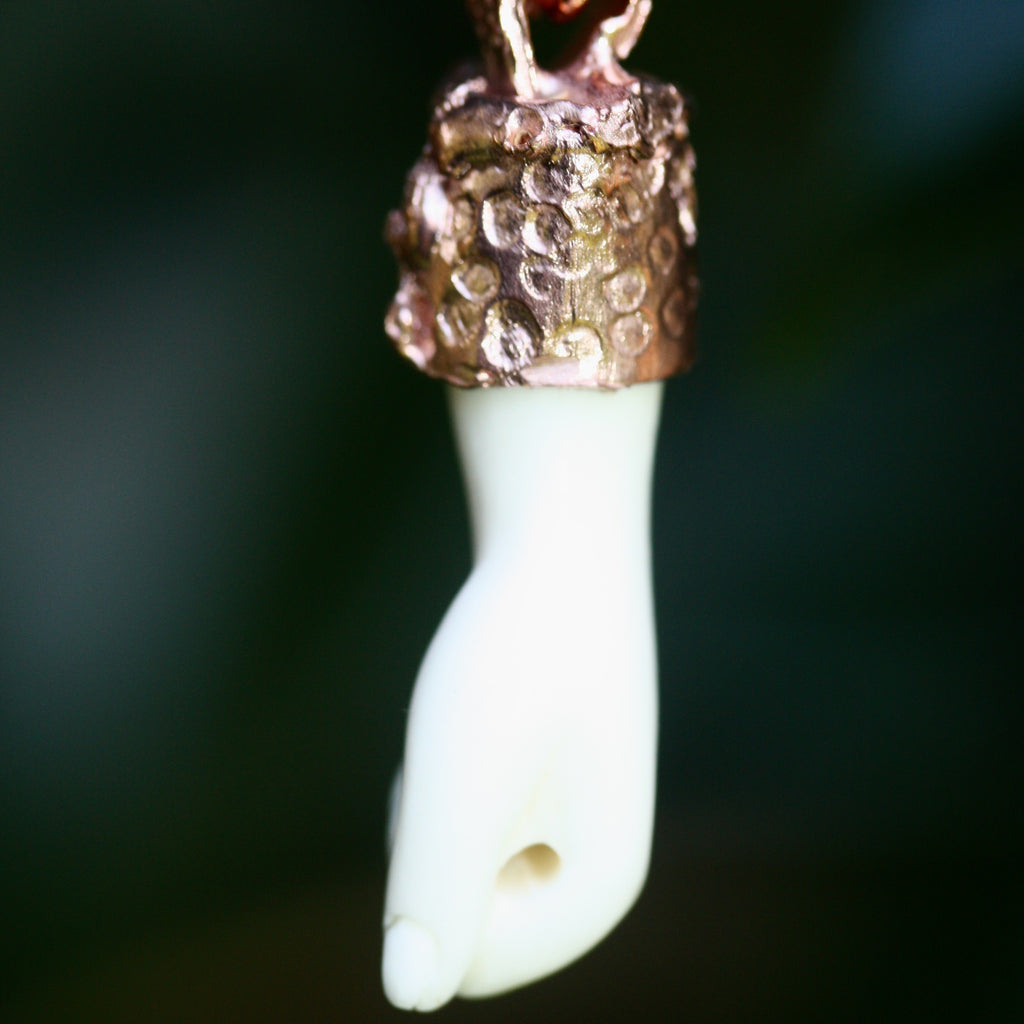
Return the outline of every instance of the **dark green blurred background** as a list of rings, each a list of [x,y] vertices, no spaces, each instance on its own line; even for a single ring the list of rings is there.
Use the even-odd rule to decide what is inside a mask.
[[[423,140],[428,97],[444,70],[475,47],[460,3],[151,2],[74,4],[0,3],[0,1019],[15,1021],[398,1021],[378,990],[383,811],[417,661],[469,564],[465,516],[440,388],[391,354],[380,326],[396,277],[381,225]],[[667,389],[657,471],[655,533],[663,702],[659,824],[651,880],[636,911],[596,953],[553,979],[501,1000],[446,1010],[450,1021],[681,1019],[687,1021],[1003,1020],[1024,1017],[1024,885],[1021,880],[1021,448],[1024,430],[1024,5],[1014,0],[865,0],[726,4],[661,0],[631,65],[680,83],[695,98],[702,241],[701,364]]]

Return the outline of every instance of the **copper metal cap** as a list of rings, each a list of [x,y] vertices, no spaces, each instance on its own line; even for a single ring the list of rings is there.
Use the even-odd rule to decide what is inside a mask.
[[[694,359],[694,312],[696,304],[694,155],[689,143],[686,106],[676,87],[624,72],[617,62],[631,50],[650,9],[650,0],[631,0],[621,15],[599,23],[579,58],[561,71],[546,73],[534,64],[522,0],[469,0],[486,53],[487,74],[473,75],[444,90],[431,119],[428,144],[408,177],[403,208],[388,217],[387,235],[400,264],[400,285],[385,326],[400,352],[429,374],[463,386],[538,385],[618,387],[687,370]]]

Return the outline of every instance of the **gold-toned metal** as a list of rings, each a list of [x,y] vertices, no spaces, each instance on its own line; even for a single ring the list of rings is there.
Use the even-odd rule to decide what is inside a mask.
[[[400,262],[400,285],[385,326],[400,351],[427,373],[464,386],[541,385],[617,387],[665,377],[689,368],[694,358],[694,313],[696,304],[694,155],[689,143],[686,105],[675,86],[625,72],[617,62],[631,51],[650,12],[651,0],[628,0],[622,13],[600,22],[575,62],[553,73],[536,66],[522,0],[467,0],[484,49],[486,71],[445,88],[431,120],[427,146],[408,178],[403,209],[390,214],[386,234]]]

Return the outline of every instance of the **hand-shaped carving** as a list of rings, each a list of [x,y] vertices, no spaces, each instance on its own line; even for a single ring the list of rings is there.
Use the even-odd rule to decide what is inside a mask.
[[[432,641],[417,680],[408,719],[403,776],[396,807],[385,918],[384,985],[391,1002],[403,1008],[435,1009],[457,993],[479,996],[501,992],[550,973],[583,954],[609,931],[632,904],[646,874],[654,806],[657,715],[656,660],[649,549],[650,480],[661,387],[649,384],[614,392],[543,388],[461,389],[450,395],[474,526],[475,567]]]

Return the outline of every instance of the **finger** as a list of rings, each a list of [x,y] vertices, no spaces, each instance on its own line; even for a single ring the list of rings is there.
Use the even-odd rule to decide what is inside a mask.
[[[456,992],[474,956],[487,916],[498,871],[507,856],[543,770],[543,759],[533,722],[534,743],[522,744],[527,722],[516,720],[522,713],[511,707],[507,715],[495,717],[492,700],[489,714],[481,713],[479,687],[495,685],[495,680],[460,683],[427,679],[421,673],[408,727],[401,796],[398,808],[385,909],[385,938],[382,971],[387,998],[401,1008],[427,1010],[442,1006]],[[447,664],[466,679],[457,664]]]
[[[572,800],[552,802],[572,805],[570,813],[540,821],[541,829],[532,835],[536,844],[526,846],[500,872],[473,960],[458,989],[461,995],[484,996],[514,988],[550,974],[581,956],[599,942],[627,913],[643,886],[648,868],[654,808],[654,751],[652,743],[648,758],[637,758],[634,750],[624,763],[610,748],[602,762],[591,762],[591,774],[583,791],[572,778],[565,779]]]

